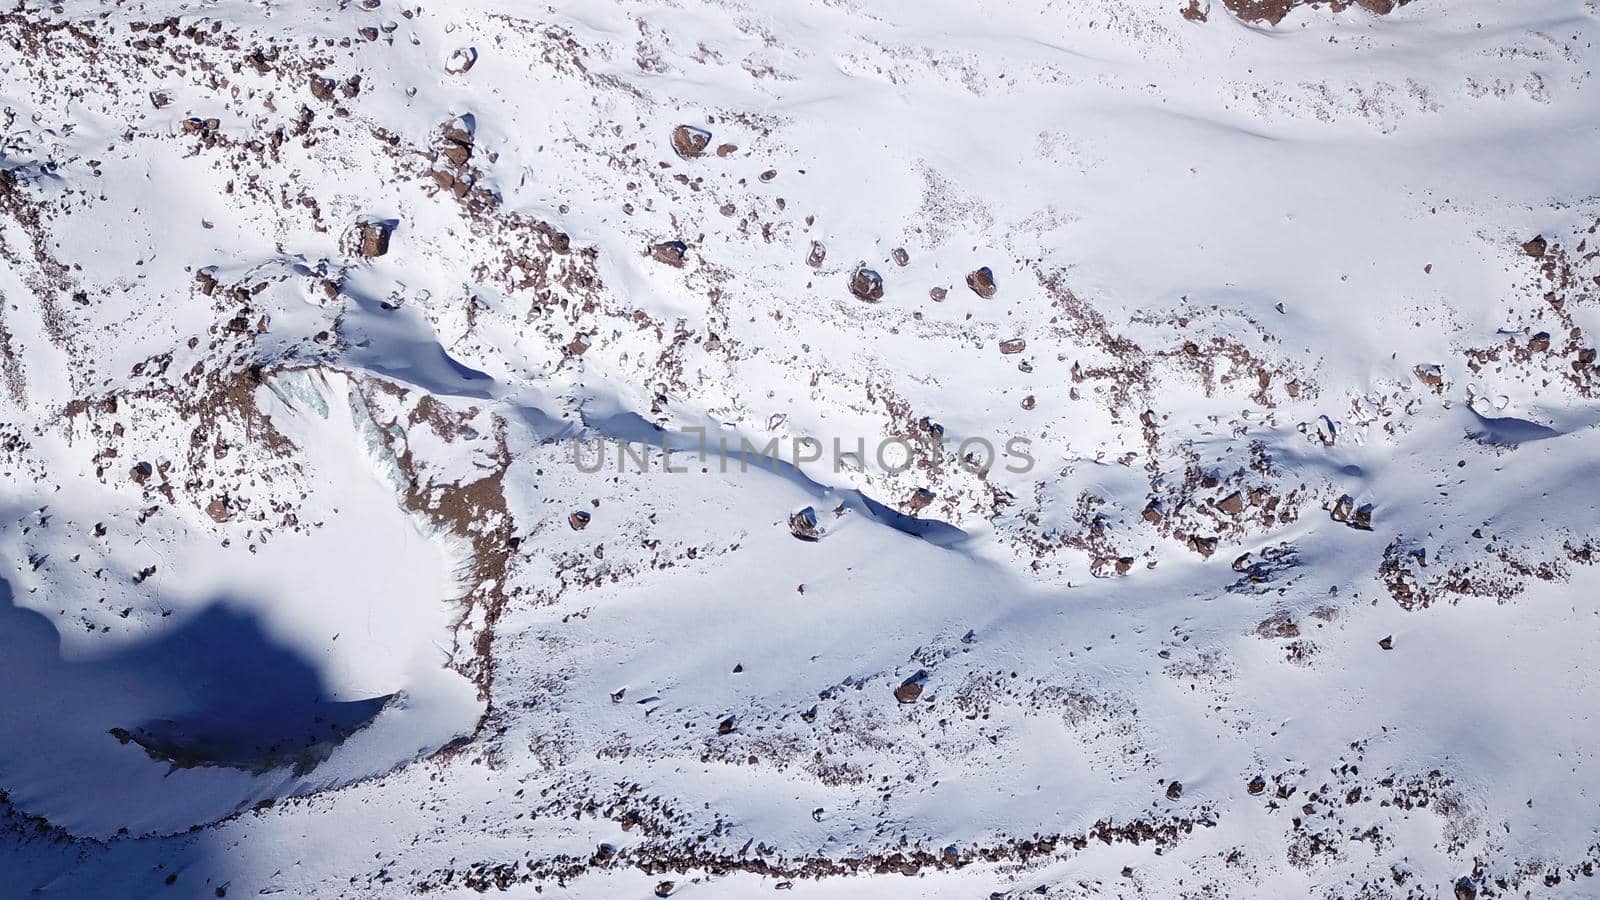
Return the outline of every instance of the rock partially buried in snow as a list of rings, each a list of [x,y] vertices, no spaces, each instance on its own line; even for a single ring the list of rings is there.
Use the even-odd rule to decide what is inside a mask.
[[[826,245],[818,241],[813,241],[806,260],[808,265],[814,268],[819,268],[825,260],[827,251]]]
[[[893,693],[897,701],[902,704],[909,704],[914,703],[921,697],[923,690],[923,684],[927,676],[925,672],[920,671],[915,675],[911,676],[896,687]]]
[[[998,287],[991,268],[984,266],[968,274],[966,282],[970,289],[980,297],[985,299],[992,298],[997,292]]]
[[[1000,341],[999,348],[1001,353],[1007,355],[1016,354],[1021,352],[1026,349],[1026,344],[1025,340],[1018,338]]]
[[[455,50],[447,60],[445,66],[446,71],[451,74],[465,74],[474,66],[478,58],[478,52],[475,47],[463,47]]]
[[[650,255],[658,261],[677,268],[683,268],[688,247],[686,243],[680,240],[670,240],[655,244],[650,249]]]
[[[587,527],[591,520],[591,514],[586,511],[579,510],[571,513],[568,518],[568,523],[572,530],[579,531]]]
[[[893,251],[892,256],[895,263],[899,266],[903,267],[909,264],[909,253],[903,248],[898,248]]]
[[[710,132],[704,129],[688,125],[679,125],[672,131],[671,140],[674,151],[681,157],[686,159],[698,157],[703,155],[711,142],[712,136]]]
[[[392,228],[388,223],[379,221],[365,221],[356,225],[356,241],[358,254],[364,258],[376,258],[385,255],[389,250]]]
[[[852,276],[849,287],[852,294],[865,302],[875,302],[883,298],[883,288],[881,276],[875,271],[862,265],[856,269]]]
[[[790,516],[789,521],[790,530],[795,537],[807,541],[818,541],[823,534],[823,530],[819,526],[815,510],[808,506]]]

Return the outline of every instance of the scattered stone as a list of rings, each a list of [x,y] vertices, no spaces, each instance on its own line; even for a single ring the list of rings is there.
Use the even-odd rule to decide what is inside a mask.
[[[726,735],[732,733],[735,729],[736,717],[731,715],[719,722],[717,730],[719,735]]]
[[[718,146],[715,153],[718,157],[726,157],[737,151],[738,147],[730,143],[725,143]]]
[[[819,268],[825,260],[827,252],[826,245],[819,241],[812,241],[806,261],[808,265],[814,268]]]
[[[147,462],[140,462],[131,467],[130,472],[130,477],[135,483],[143,485],[153,476],[154,470],[151,464]]]
[[[776,170],[769,170],[763,171],[759,176],[759,180],[763,182],[771,182],[776,178],[778,174]]]
[[[999,345],[1000,352],[1006,355],[1010,355],[1022,352],[1026,347],[1025,339],[1015,338],[1001,341]]]
[[[1454,892],[1455,900],[1476,900],[1478,891],[1476,882],[1470,876],[1463,876],[1456,881],[1454,885]]]
[[[702,156],[710,143],[712,136],[709,131],[689,125],[679,125],[673,131],[671,137],[672,148],[679,156],[686,159]]]
[[[667,880],[658,883],[654,890],[655,897],[663,898],[668,897],[673,891],[675,884],[673,881]]]
[[[1036,406],[1036,399],[1032,394],[1024,397],[1020,404],[1023,410],[1033,410]]]
[[[903,267],[909,264],[909,253],[903,248],[896,248],[892,254],[893,259],[896,264]]]
[[[1392,635],[1383,638],[1378,641],[1378,644],[1384,651],[1393,650],[1393,640]]]
[[[658,261],[677,268],[682,268],[685,262],[687,249],[687,244],[680,240],[671,240],[655,244],[650,249],[650,255]]]
[[[587,335],[579,332],[566,348],[569,355],[576,357],[584,354],[592,345],[592,339]]]
[[[163,108],[170,104],[171,100],[169,96],[163,92],[156,91],[149,94],[149,98],[153,106],[158,109]]]
[[[1241,492],[1235,491],[1222,500],[1218,505],[1219,509],[1231,516],[1236,517],[1242,513],[1244,506],[1244,499]]]
[[[986,267],[981,267],[967,275],[966,284],[979,296],[985,299],[992,298],[997,292],[997,284],[990,268]]]
[[[1209,558],[1214,553],[1219,542],[1219,538],[1215,536],[1205,537],[1191,535],[1187,541],[1188,548],[1205,558]]]
[[[1175,780],[1168,783],[1166,791],[1166,797],[1170,800],[1178,800],[1181,796],[1183,792],[1183,787],[1181,782]]]
[[[860,265],[853,274],[849,285],[851,293],[859,299],[868,302],[875,302],[881,300],[883,293],[882,277],[875,271]]]
[[[918,488],[906,505],[913,514],[929,506],[934,500],[936,495],[930,490],[923,488]]]
[[[799,539],[806,541],[818,541],[824,532],[819,526],[815,510],[809,506],[789,516],[789,526],[792,534]]]
[[[1526,255],[1535,258],[1541,258],[1545,256],[1548,246],[1546,240],[1540,235],[1522,244],[1522,249]]]
[[[946,299],[947,293],[947,289],[942,287],[932,287],[929,292],[930,299],[936,302],[942,302]]]
[[[1264,792],[1266,785],[1266,781],[1263,776],[1257,775],[1250,780],[1247,785],[1247,792],[1251,795],[1259,795]]]
[[[585,529],[592,519],[590,512],[579,510],[571,513],[568,518],[568,523],[572,530],[579,531]]]
[[[1551,345],[1551,335],[1547,332],[1542,331],[1535,334],[1530,338],[1529,345],[1529,350],[1533,352],[1544,352],[1548,351]]]

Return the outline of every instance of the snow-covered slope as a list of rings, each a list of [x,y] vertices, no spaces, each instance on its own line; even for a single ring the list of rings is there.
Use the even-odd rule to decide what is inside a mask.
[[[1594,580],[1600,320],[1600,7],[1592,0],[1145,1],[445,2],[23,2],[0,15],[0,888],[5,896],[515,896],[743,898],[782,888],[804,897],[1594,897],[1599,680],[1588,653],[1600,627]]]

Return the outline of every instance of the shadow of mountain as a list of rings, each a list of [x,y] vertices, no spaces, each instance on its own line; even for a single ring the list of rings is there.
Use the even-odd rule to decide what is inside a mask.
[[[312,771],[345,739],[372,721],[394,696],[335,700],[313,663],[272,637],[254,617],[238,612],[224,597],[146,642],[101,657],[79,660],[64,656],[58,629],[46,616],[18,605],[11,584],[0,578],[0,682],[8,687],[0,697],[0,728],[17,739],[0,744],[0,787],[8,791],[20,809],[51,818],[79,819],[83,810],[102,810],[120,804],[174,803],[199,808],[231,808],[235,799],[194,797],[172,787],[173,797],[150,794],[173,768],[218,767],[258,775],[278,768],[297,775]],[[125,752],[128,743],[139,745],[160,767]],[[48,800],[35,809],[28,798]]]

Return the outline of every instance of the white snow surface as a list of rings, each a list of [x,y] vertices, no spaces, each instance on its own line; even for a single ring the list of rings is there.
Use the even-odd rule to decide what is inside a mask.
[[[1600,6],[1593,0],[1478,0],[1294,4],[1276,24],[1252,12],[1275,0],[859,0],[112,2],[20,3],[0,16],[0,897],[756,897],[1453,897],[1599,897],[1597,593],[1600,286]],[[674,152],[679,125],[710,133],[699,156]],[[781,460],[740,462],[738,447],[776,441]],[[882,298],[851,295],[861,266],[880,274]],[[791,517],[810,508],[820,534],[796,538]],[[967,287],[979,266],[993,272],[993,297]],[[963,466],[969,438],[997,452]]]

